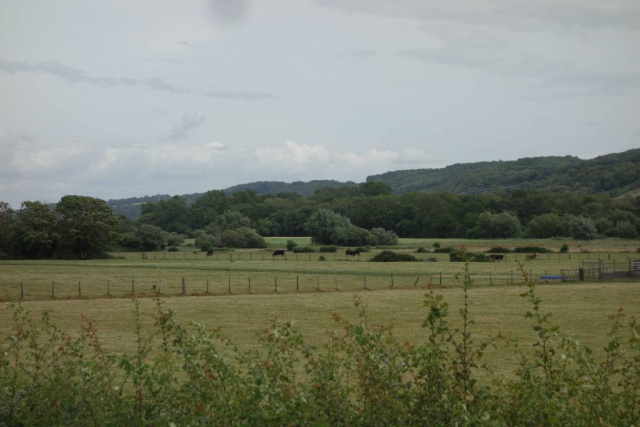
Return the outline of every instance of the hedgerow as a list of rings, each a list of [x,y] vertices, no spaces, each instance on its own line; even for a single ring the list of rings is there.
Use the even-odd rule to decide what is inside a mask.
[[[450,324],[449,304],[430,287],[424,299],[425,312],[420,320],[425,334],[419,343],[397,341],[391,327],[369,323],[367,307],[358,297],[354,300],[361,316],[354,323],[334,313],[333,318],[342,331],[332,333],[323,349],[310,348],[294,322],[273,322],[265,327],[260,338],[261,350],[242,352],[217,332],[196,323],[188,328],[178,323],[173,312],[165,308],[162,299],[156,298],[153,331],[144,330],[138,302],[133,303],[136,342],[133,354],[111,354],[105,351],[95,327],[86,317],[76,337],[58,328],[45,311],[40,326],[19,302],[12,304],[12,331],[0,348],[0,425],[342,425],[359,426],[382,425],[552,425],[573,426],[600,425],[632,426],[640,423],[640,325],[634,317],[626,318],[622,310],[611,317],[613,324],[601,356],[563,333],[544,311],[534,283],[524,273],[523,292],[531,307],[523,317],[532,326],[533,353],[523,352],[516,341],[501,334],[478,343],[468,328],[473,323],[469,290],[473,283],[465,273],[461,317]],[[478,382],[479,374],[486,374],[482,356],[487,346],[502,343],[515,352],[520,360],[516,378],[485,384]]]

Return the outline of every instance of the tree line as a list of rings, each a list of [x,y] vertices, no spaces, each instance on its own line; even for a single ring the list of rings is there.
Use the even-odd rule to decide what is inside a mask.
[[[460,195],[445,193],[412,192],[400,195],[392,194],[391,188],[382,182],[376,181],[348,187],[325,187],[306,198],[295,193],[261,194],[249,190],[228,194],[223,191],[209,191],[190,204],[179,196],[143,205],[141,218],[132,220],[114,214],[104,201],[90,197],[64,196],[54,208],[39,202],[24,202],[16,212],[6,202],[0,202],[0,256],[48,257],[70,255],[82,257],[99,256],[115,242],[128,249],[155,250],[180,245],[187,238],[196,238],[196,246],[203,250],[212,250],[218,247],[266,247],[264,236],[311,236],[315,243],[348,246],[394,245],[398,237],[427,238],[514,238],[521,237],[544,238],[566,236],[578,239],[590,239],[604,236],[636,239],[640,233],[640,197],[615,199],[599,195],[571,192],[555,193],[532,189],[474,195]]]

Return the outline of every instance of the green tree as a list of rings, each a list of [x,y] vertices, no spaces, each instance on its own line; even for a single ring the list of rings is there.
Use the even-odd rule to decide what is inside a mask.
[[[348,218],[341,215],[328,209],[319,209],[313,213],[305,225],[305,229],[312,239],[312,242],[320,244],[333,244],[332,235],[338,229],[347,229],[353,226]]]
[[[119,231],[121,224],[120,218],[112,212],[103,200],[90,197],[70,195],[72,196],[64,196],[56,206],[56,212],[58,216],[58,227],[60,235],[61,245],[64,249],[81,257],[98,256],[105,252],[109,244],[118,240],[120,235]]]
[[[561,217],[555,213],[551,213],[545,214],[533,218],[529,223],[529,231],[532,237],[541,238],[549,238],[559,236],[563,236],[567,234],[567,230],[565,230],[564,223]]]
[[[264,238],[255,232],[255,230],[245,227],[240,227],[240,228],[223,231],[221,241],[222,246],[226,247],[243,248],[263,248],[267,246]]]
[[[638,232],[635,226],[631,222],[627,221],[618,221],[614,230],[615,235],[622,238],[634,239],[634,238],[638,237]]]
[[[155,251],[160,249],[164,249],[167,244],[165,233],[161,228],[152,225],[144,224],[140,226],[136,232],[136,235],[139,239],[141,248],[146,251]]]
[[[367,197],[374,196],[383,195],[387,195],[392,193],[391,187],[385,183],[381,181],[370,181],[372,182],[367,182],[360,184],[359,189],[361,194]]]
[[[59,235],[56,227],[57,223],[55,214],[51,210],[49,206],[39,202],[26,201],[22,203],[20,211],[16,215],[16,225],[14,241],[16,252],[22,255],[32,257],[39,256],[41,257],[50,256],[55,252],[59,239]]]
[[[574,216],[570,217],[568,221],[570,234],[573,238],[582,240],[586,240],[595,239],[597,236],[597,230],[593,222],[590,218],[581,215],[577,217]]]
[[[333,244],[343,246],[375,246],[378,244],[378,240],[376,236],[367,230],[362,228],[351,225],[344,227],[339,227],[333,230],[330,239],[330,243]]]
[[[0,260],[9,254],[12,237],[14,231],[15,213],[9,204],[9,203],[0,201]]]
[[[398,241],[398,237],[395,232],[381,228],[372,228],[371,232],[377,239],[379,245],[397,245]]]
[[[506,212],[495,214],[489,212],[485,212],[479,215],[475,228],[471,231],[474,237],[497,238],[502,238],[515,237],[519,236],[521,229],[520,223],[518,219],[514,214]]]

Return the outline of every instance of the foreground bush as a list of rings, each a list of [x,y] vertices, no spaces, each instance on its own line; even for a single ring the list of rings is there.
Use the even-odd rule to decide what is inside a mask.
[[[449,254],[450,262],[489,262],[492,260],[488,256],[479,253],[467,252],[466,250],[458,249],[453,249]]]
[[[499,334],[495,339],[477,343],[469,331],[472,320],[468,291],[473,281],[465,280],[460,318],[450,325],[448,304],[430,288],[424,299],[425,313],[415,321],[421,322],[425,333],[418,343],[400,342],[394,336],[392,326],[373,325],[368,322],[366,305],[355,299],[361,318],[354,324],[334,313],[333,319],[340,328],[322,349],[309,348],[294,322],[274,322],[263,328],[260,351],[241,352],[216,331],[197,324],[187,330],[158,299],[151,331],[144,329],[138,302],[134,303],[136,347],[134,354],[110,354],[105,352],[95,326],[85,317],[77,337],[58,329],[45,312],[40,328],[23,306],[14,303],[12,332],[0,346],[0,425],[341,425],[360,426],[383,425],[432,425],[631,426],[640,423],[640,325],[635,318],[626,319],[622,309],[614,317],[608,341],[599,357],[562,332],[542,308],[534,282],[526,281],[524,294],[531,307],[522,320],[532,325],[533,353],[523,352],[515,341]],[[515,351],[520,362],[515,379],[500,379],[487,386],[478,382],[478,374],[496,378],[482,367],[485,347],[502,343]]]
[[[369,260],[372,262],[410,262],[419,261],[413,255],[407,254],[400,254],[389,250],[385,250],[380,253],[374,256]]]

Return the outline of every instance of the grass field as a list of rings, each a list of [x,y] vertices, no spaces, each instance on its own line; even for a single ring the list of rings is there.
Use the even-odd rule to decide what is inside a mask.
[[[221,327],[222,333],[245,350],[257,347],[256,334],[272,319],[295,320],[306,336],[308,343],[317,346],[324,343],[326,332],[337,328],[330,315],[335,312],[353,321],[358,321],[358,311],[353,306],[353,296],[356,292],[325,292],[277,294],[186,297],[169,298],[165,300],[168,307],[176,311],[178,320],[185,323],[196,322],[212,327]],[[628,315],[640,315],[640,295],[638,283],[621,283],[573,284],[540,285],[537,290],[543,301],[543,310],[553,312],[552,319],[563,327],[563,331],[580,337],[581,341],[597,350],[605,343],[610,323],[606,318],[623,306]],[[65,330],[72,332],[78,330],[82,314],[86,314],[96,325],[107,349],[114,352],[131,351],[134,345],[133,304],[129,299],[114,299],[63,300],[51,301],[30,301],[23,303],[34,313],[52,309],[52,318]],[[525,300],[518,295],[524,290],[518,286],[503,287],[478,287],[471,290],[471,316],[476,323],[472,328],[477,343],[500,331],[520,339],[525,349],[534,339],[530,321],[524,319],[524,313],[530,308]],[[423,305],[424,290],[384,290],[358,293],[368,305],[368,320],[373,323],[394,324],[394,332],[402,341],[419,342],[426,336],[420,325],[426,314]],[[489,348],[485,359],[499,374],[510,374],[518,359],[499,341],[495,348]],[[438,290],[451,305],[450,312],[454,323],[459,321],[457,313],[462,301],[462,292],[458,287]],[[0,303],[0,335],[4,336],[10,332],[10,314],[7,303]],[[150,333],[152,326],[150,315],[154,306],[153,299],[141,299],[145,329]]]

